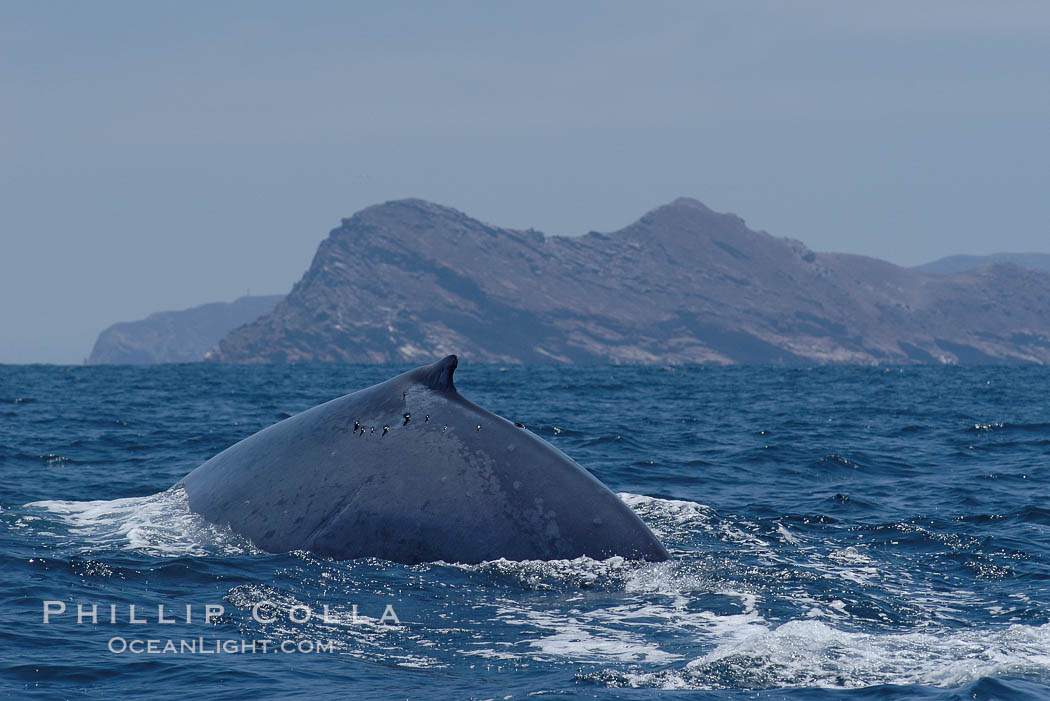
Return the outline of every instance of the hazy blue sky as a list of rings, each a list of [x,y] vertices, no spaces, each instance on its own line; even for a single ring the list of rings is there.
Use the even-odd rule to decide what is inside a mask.
[[[912,265],[949,254],[1050,249],[1050,2],[535,2],[506,3],[192,2],[7,2],[0,4],[0,243],[0,362],[81,362],[99,331],[112,322],[252,293],[284,293],[303,274],[318,244],[343,217],[376,202],[414,195],[447,204],[494,224],[568,234],[618,229],[658,205],[684,194],[743,217],[751,226],[802,240],[814,249],[864,253]]]

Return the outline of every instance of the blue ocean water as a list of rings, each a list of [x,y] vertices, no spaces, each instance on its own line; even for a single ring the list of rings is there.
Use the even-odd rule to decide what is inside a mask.
[[[1034,367],[779,368],[499,367],[463,363],[456,375],[460,392],[492,411],[519,421],[572,456],[611,487],[660,535],[675,557],[662,565],[606,560],[404,565],[375,560],[331,561],[307,553],[269,554],[189,513],[174,483],[210,456],[255,431],[332,397],[379,382],[406,368],[346,366],[242,367],[190,365],[143,368],[0,366],[0,691],[12,697],[81,698],[361,698],[521,698],[536,694],[596,698],[982,699],[1050,697],[1050,405],[1050,370]],[[172,652],[161,649],[169,641],[198,647]],[[257,641],[255,652],[222,646]],[[291,649],[261,652],[260,640]],[[97,616],[77,621],[77,603]],[[224,608],[204,623],[208,605]],[[174,622],[159,622],[158,604]]]

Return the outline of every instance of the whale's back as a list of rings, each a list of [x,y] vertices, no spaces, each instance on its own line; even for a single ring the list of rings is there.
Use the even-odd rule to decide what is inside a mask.
[[[635,514],[597,479],[543,439],[461,397],[452,383],[457,358],[453,356],[364,390],[340,397],[266,428],[223,451],[190,473],[183,481],[191,509],[214,522],[228,525],[266,551],[279,552],[301,549],[336,558],[376,557],[406,563],[439,560],[470,563],[502,558],[514,560],[620,556],[657,561],[668,559],[666,550]]]

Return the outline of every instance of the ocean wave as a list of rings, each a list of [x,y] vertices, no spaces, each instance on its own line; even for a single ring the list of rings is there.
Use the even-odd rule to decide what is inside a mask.
[[[649,687],[668,689],[717,689],[732,688],[761,689],[793,687],[855,688],[888,684],[951,687],[964,685],[985,677],[1004,676],[1045,676],[1050,670],[1050,624],[1039,626],[1013,625],[1005,628],[913,633],[863,633],[836,629],[822,622],[798,620],[755,632],[742,639],[719,644],[714,650],[675,669],[649,673],[614,670],[604,670],[580,676],[612,686]]]
[[[229,528],[216,526],[190,511],[186,495],[181,487],[174,488],[151,496],[92,501],[70,501],[50,500],[28,503],[25,507],[37,512],[36,518],[44,521],[36,527],[78,552],[94,552],[111,549],[126,549],[157,557],[203,556],[212,555],[228,556],[260,553],[248,540],[232,532]]]
[[[457,657],[477,658],[493,664],[555,663],[589,666],[578,674],[580,680],[614,686],[691,689],[810,687],[848,688],[883,684],[962,685],[986,676],[1050,674],[1050,626],[960,627],[958,613],[981,604],[971,591],[943,591],[886,571],[869,548],[813,538],[813,533],[792,532],[792,521],[751,522],[723,516],[704,504],[625,493],[617,495],[668,542],[684,545],[677,559],[658,564],[620,558],[537,561],[495,560],[472,565],[436,562],[407,566],[371,559],[340,563],[300,552],[279,560],[271,583],[235,584],[224,598],[241,612],[242,632],[288,638],[333,638],[340,653],[376,663],[430,669],[455,667]],[[150,496],[102,501],[41,501],[26,505],[26,526],[78,553],[121,549],[156,557],[261,555],[248,541],[191,513],[181,488]],[[415,625],[385,627],[366,617],[358,624],[333,626],[321,621],[292,626],[285,617],[271,625],[255,626],[245,613],[264,600],[284,610],[303,604],[315,609],[330,600],[337,618],[348,615],[347,602],[363,595],[366,600],[399,601],[405,586],[430,603]],[[897,602],[910,608],[908,623],[922,623],[921,631],[894,632],[895,623],[880,612]],[[709,557],[691,545],[704,538],[721,549]],[[861,633],[855,625],[877,625]]]
[[[1050,432],[1050,423],[1044,422],[1014,423],[1008,422],[989,422],[985,423],[976,423],[969,427],[968,431],[974,433],[986,433],[1000,431],[1034,432],[1043,433]]]

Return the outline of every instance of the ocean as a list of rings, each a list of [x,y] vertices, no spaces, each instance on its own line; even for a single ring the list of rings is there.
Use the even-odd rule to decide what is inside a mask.
[[[174,483],[210,456],[269,424],[408,368],[388,366],[230,366],[199,364],[141,367],[0,366],[0,692],[12,698],[350,698],[517,699],[529,697],[763,699],[1040,699],[1050,697],[1050,369],[1035,367],[498,367],[465,362],[456,373],[459,391],[482,406],[526,426],[567,453],[609,486],[663,539],[674,560],[658,564],[611,560],[402,565],[378,560],[334,561],[302,552],[271,554],[191,514]]]

